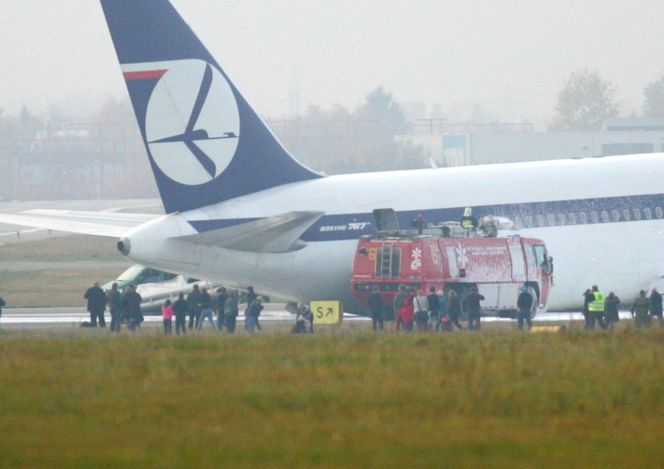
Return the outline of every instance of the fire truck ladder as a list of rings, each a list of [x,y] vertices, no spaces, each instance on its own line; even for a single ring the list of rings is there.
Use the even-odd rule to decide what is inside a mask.
[[[393,246],[384,246],[379,249],[380,261],[380,277],[387,278],[392,278],[392,272]]]

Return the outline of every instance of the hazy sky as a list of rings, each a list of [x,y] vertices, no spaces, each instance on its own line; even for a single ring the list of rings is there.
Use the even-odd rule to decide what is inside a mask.
[[[453,118],[459,107],[472,102],[486,107],[502,119],[526,119],[540,123],[550,119],[558,90],[570,72],[586,67],[595,70],[615,84],[622,112],[640,111],[643,87],[664,71],[664,2],[658,0],[611,1],[607,0],[510,1],[506,0],[364,0],[356,1],[272,0],[268,1],[174,0],[176,6],[246,97],[263,115],[278,116],[289,113],[290,81],[297,77],[301,110],[312,103],[326,107],[339,103],[353,109],[371,89],[381,84],[403,102],[420,101],[443,104],[443,110]],[[39,112],[55,104],[67,110],[86,112],[110,97],[126,98],[125,88],[99,3],[94,0],[2,0],[0,27],[0,106],[13,115],[24,103]]]

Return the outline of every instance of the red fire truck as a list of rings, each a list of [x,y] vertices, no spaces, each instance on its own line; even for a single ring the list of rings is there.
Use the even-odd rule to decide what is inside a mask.
[[[474,285],[486,299],[482,303],[483,312],[491,316],[514,317],[517,309],[516,304],[520,287],[526,285],[534,296],[539,310],[545,307],[552,284],[552,259],[548,256],[544,242],[538,239],[521,237],[517,235],[505,237],[447,237],[431,235],[361,238],[357,246],[353,264],[351,286],[353,294],[365,304],[374,287],[378,286],[385,304],[390,306],[400,285],[425,290],[427,295],[431,286],[443,291],[456,290],[462,300]]]

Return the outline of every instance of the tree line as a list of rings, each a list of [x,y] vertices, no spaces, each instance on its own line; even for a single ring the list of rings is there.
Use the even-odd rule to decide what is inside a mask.
[[[585,69],[571,74],[567,79],[557,98],[557,103],[553,120],[549,126],[550,130],[575,131],[589,131],[600,130],[606,120],[618,116],[618,105],[615,98],[615,87],[611,82],[602,78],[598,72]],[[643,116],[650,118],[664,118],[664,73],[646,86],[643,91]]]

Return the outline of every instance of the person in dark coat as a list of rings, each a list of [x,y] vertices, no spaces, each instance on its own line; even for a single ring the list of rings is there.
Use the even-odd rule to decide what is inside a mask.
[[[657,316],[660,327],[664,327],[663,313],[662,302],[662,296],[654,286],[651,291],[650,299],[651,305],[651,315],[653,319]]]
[[[461,330],[464,329],[459,320],[462,312],[460,299],[457,294],[455,290],[450,290],[448,296],[448,313],[451,324]]]
[[[199,300],[199,305],[201,310],[198,322],[197,323],[197,330],[202,330],[203,324],[207,318],[213,330],[217,330],[216,324],[214,320],[214,311],[211,297],[206,288],[202,288],[201,293]]]
[[[110,328],[111,332],[116,332],[120,331],[121,327],[122,319],[122,295],[118,289],[118,284],[114,282],[111,289],[107,294],[107,301],[109,305],[110,312],[111,318],[111,323]]]
[[[384,317],[383,310],[384,306],[382,298],[380,294],[380,289],[378,286],[374,286],[373,292],[368,299],[368,305],[370,310],[373,330],[374,332],[378,330],[383,331],[384,329]]]
[[[226,288],[222,286],[217,291],[218,294],[216,302],[217,322],[217,327],[219,331],[222,331],[225,324],[224,309],[225,304],[229,297]]]
[[[588,288],[583,294],[584,300],[582,312],[585,322],[584,328],[589,330],[590,326],[590,321],[589,304],[595,299],[591,289]]]
[[[124,317],[127,323],[127,326],[130,331],[133,331],[140,326],[144,319],[142,313],[141,305],[142,299],[141,295],[136,291],[133,285],[129,285],[126,290],[122,301]]]
[[[247,289],[247,296],[246,294],[247,302],[247,307],[245,311],[245,317],[250,306],[258,297],[258,296],[255,292],[253,286],[248,286]],[[260,322],[259,321],[258,316],[256,316],[256,323],[255,325],[256,329],[261,330]]]
[[[402,306],[406,295],[407,295],[406,286],[402,284],[403,285],[399,285],[398,290],[393,300],[392,308],[393,316],[395,319],[399,310]]]
[[[2,309],[5,305],[6,307],[6,302],[4,301],[2,297],[0,297],[0,318],[2,315]]]
[[[424,217],[422,213],[419,213],[412,221],[417,230],[419,235],[423,234],[423,233],[425,226],[425,221]]]
[[[532,326],[532,322],[531,313],[533,305],[534,299],[528,290],[527,286],[523,285],[520,289],[520,292],[518,296],[517,302],[517,306],[518,310],[517,317],[518,329],[522,330],[525,321],[529,330]]]
[[[639,295],[634,301],[631,309],[631,313],[634,318],[636,327],[639,328],[648,328],[650,325],[650,312],[651,306],[649,297],[646,296],[646,290],[640,290]]]
[[[258,318],[263,308],[262,303],[262,298],[258,297],[249,305],[245,314],[245,330],[251,334],[253,334],[254,330],[257,326]]]
[[[173,305],[173,312],[176,318],[175,325],[177,335],[184,334],[186,333],[186,317],[189,310],[189,304],[184,298],[184,294],[180,292],[177,299]]]
[[[607,323],[608,328],[612,330],[617,322],[619,321],[619,314],[618,307],[620,303],[620,298],[615,295],[614,292],[610,292],[605,301],[605,319]]]
[[[200,319],[201,310],[200,301],[201,293],[198,284],[194,284],[191,292],[187,296],[187,300],[189,304],[189,323],[188,328],[191,329],[198,326]]]
[[[486,298],[483,295],[479,294],[476,286],[473,286],[470,293],[465,297],[464,304],[465,310],[468,314],[468,330],[480,330],[481,312],[481,307],[480,302]]]
[[[105,322],[104,313],[107,300],[107,296],[96,281],[85,293],[83,298],[87,300],[87,309],[90,314],[90,327],[97,327],[97,320],[99,322],[100,327],[105,327]]]
[[[429,294],[427,297],[427,301],[429,309],[429,318],[432,325],[438,325],[440,318],[440,298],[436,292],[435,287],[431,286],[429,290]]]
[[[238,291],[232,291],[229,297],[224,306],[224,313],[226,328],[227,333],[234,334],[236,327],[236,323],[237,317],[239,313],[238,298]]]

